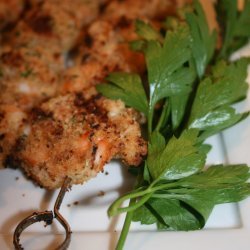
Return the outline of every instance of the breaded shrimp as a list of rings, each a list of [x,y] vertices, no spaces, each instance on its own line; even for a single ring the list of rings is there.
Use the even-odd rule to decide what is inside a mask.
[[[147,18],[151,20],[156,19],[164,19],[167,15],[171,15],[175,13],[176,11],[177,4],[178,0],[135,0],[137,1],[132,0],[128,0],[122,1],[117,0],[115,1],[111,1],[107,6],[103,14],[105,19],[108,19],[113,20],[121,17],[125,17],[128,19],[140,19]]]
[[[66,0],[54,0],[52,1],[41,1],[41,4],[37,4],[26,13],[24,17],[10,33],[6,36],[0,49],[0,66],[1,70],[0,89],[0,103],[6,104],[15,102],[22,108],[27,109],[55,95],[56,94],[60,76],[65,67],[64,53],[74,45],[76,38],[80,33],[80,28],[96,17],[102,0],[87,1],[79,0],[72,1]]]
[[[36,33],[42,35],[52,36],[58,41],[58,45],[62,51],[67,51],[72,48],[78,38],[80,29],[84,26],[88,24],[96,18],[99,12],[100,0],[94,0],[90,1],[84,0],[55,0],[51,1],[41,1],[42,3],[31,10],[25,17],[24,22]]]
[[[25,48],[18,50],[6,50],[0,57],[1,61],[0,62],[1,73],[0,82],[0,104],[11,104],[15,103],[20,109],[27,110],[35,105],[48,98],[55,95],[59,80],[60,67],[58,66],[61,62],[61,70],[64,68],[60,58],[54,58],[53,61],[43,61],[38,51],[30,51]]]
[[[10,105],[0,105],[0,162],[3,162],[5,166],[9,165],[8,158],[9,157],[6,157],[13,146],[16,142],[16,138],[20,137],[23,134],[25,134],[25,121],[27,117],[25,113],[20,109],[17,106],[9,104]]]
[[[1,44],[0,51],[0,105],[4,110],[7,105],[13,105],[23,112],[29,111],[34,106],[56,95],[61,74],[65,67],[64,53],[73,46],[82,26],[88,23],[97,16],[99,9],[99,5],[103,2],[100,0],[89,1],[79,0],[54,0],[52,1],[32,1],[31,7],[25,12],[22,19],[17,24],[8,34],[6,33]],[[13,128],[9,130],[3,128],[8,124],[12,124],[12,120],[11,116],[5,116],[3,123],[5,125],[0,127],[0,133],[2,136],[2,144],[5,149],[2,154],[0,160],[0,168],[4,166],[5,159],[8,155],[8,151],[15,140],[13,136],[20,133]]]
[[[4,28],[6,25],[14,22],[18,19],[20,15],[24,8],[25,2],[25,0],[0,0],[0,29]]]
[[[64,93],[84,90],[99,83],[101,83],[108,74],[115,71],[132,72],[143,73],[145,69],[145,64],[143,54],[130,50],[127,37],[125,38],[125,33],[131,37],[134,32],[134,27],[133,22],[125,21],[122,25],[121,20],[114,20],[113,22],[104,20],[97,20],[91,24],[86,32],[84,43],[78,55],[74,66],[65,71],[65,72],[62,76],[62,84],[59,89],[59,92]]]
[[[129,43],[130,41],[138,39],[138,37],[135,31],[135,20],[139,18],[144,20],[150,23],[157,28],[158,22],[161,18],[165,18],[167,14],[172,14],[176,11],[173,2],[176,2],[174,0],[164,1],[160,0],[146,1],[139,0],[137,1],[128,0],[124,1],[112,1],[108,2],[99,18],[95,21],[86,29],[84,31],[83,43],[75,61],[75,66],[67,70],[62,77],[62,84],[59,89],[59,92],[64,93],[84,90],[97,84],[102,82],[109,73],[116,71],[144,73],[145,69],[145,61],[142,54],[131,50]]]
[[[83,183],[89,179],[97,175],[97,173],[103,170],[105,164],[113,158],[120,158],[125,163],[131,165],[139,165],[147,151],[146,143],[141,136],[140,126],[136,120],[138,115],[133,109],[125,108],[124,104],[120,101],[114,101],[98,96],[93,97],[88,101],[80,94],[68,94],[68,95],[52,98],[48,102],[43,103],[41,107],[32,111],[31,130],[25,139],[23,136],[21,141],[13,152],[12,162],[16,162],[17,165],[21,166],[27,175],[40,185],[46,188],[51,189],[57,188],[61,186],[66,175],[72,179],[72,184],[76,184]]]
[[[89,26],[84,28],[84,34],[83,45],[76,59],[75,66],[65,71],[63,70],[64,66],[62,52],[69,49],[77,38],[76,31],[80,26],[90,22],[95,16],[95,12],[86,11],[86,22],[81,14],[80,7],[75,8],[76,13],[72,12],[72,6],[80,4],[81,0],[74,1],[60,0],[42,2],[34,7],[16,27],[10,36],[6,40],[11,49],[6,45],[1,56],[5,61],[3,66],[4,82],[0,80],[1,93],[4,101],[1,105],[7,105],[13,102],[24,110],[30,110],[35,105],[39,107],[39,103],[46,102],[32,113],[32,121],[31,132],[27,137],[21,136],[12,152],[12,157],[8,157],[9,162],[21,163],[26,173],[37,181],[40,185],[50,188],[59,187],[65,174],[74,179],[74,183],[82,183],[102,169],[104,164],[113,157],[120,157],[128,164],[137,165],[146,153],[146,145],[140,136],[140,129],[134,117],[136,113],[130,109],[125,109],[121,102],[110,101],[112,107],[118,105],[117,119],[119,123],[114,126],[114,120],[109,118],[104,121],[100,118],[109,115],[109,110],[102,108],[103,116],[87,109],[91,104],[91,100],[83,102],[87,107],[76,107],[73,100],[79,93],[87,99],[96,95],[95,85],[101,83],[108,74],[114,71],[136,72],[143,75],[145,68],[145,62],[142,54],[130,50],[128,42],[137,38],[134,25],[135,19],[139,18],[151,23],[157,27],[158,19],[162,19],[163,15],[174,12],[173,0],[166,1],[154,0],[147,4],[143,0],[134,1],[130,0],[122,1],[106,1],[106,5],[100,5],[101,1],[93,1],[91,6],[96,10],[96,6],[101,6],[101,14],[97,21],[93,21]],[[138,140],[134,139],[128,144],[118,138],[126,131],[132,139],[127,121],[134,121],[136,125],[131,126],[132,131],[136,131]],[[130,160],[126,157],[132,153],[126,146],[133,148],[138,157]],[[84,114],[84,123],[80,125],[78,112],[80,109]],[[64,121],[59,119],[55,114],[62,115],[69,109]],[[93,107],[99,110],[98,101],[93,97]],[[97,121],[97,128],[91,126],[90,117]],[[85,140],[80,140],[74,131],[78,130]],[[66,119],[74,121],[75,117],[76,111],[76,127]],[[18,59],[15,67],[8,65],[17,61],[8,58]],[[55,95],[64,95],[68,93],[73,93],[48,100]],[[72,152],[66,150],[66,141]],[[68,166],[71,164],[77,168],[73,170]],[[57,137],[61,133],[62,139],[57,141]],[[81,173],[79,179],[73,173]],[[91,162],[82,163],[82,158]],[[112,143],[107,135],[111,133]],[[116,126],[120,129],[114,133]],[[34,159],[35,151],[39,152]],[[18,64],[21,60],[26,63]],[[111,154],[99,153],[103,151]],[[126,118],[124,123],[121,117]],[[43,162],[46,158],[45,168]],[[65,138],[71,138],[70,142]],[[53,163],[56,167],[54,171]]]

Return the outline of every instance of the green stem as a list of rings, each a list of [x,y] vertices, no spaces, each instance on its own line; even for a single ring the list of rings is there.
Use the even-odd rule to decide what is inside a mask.
[[[148,138],[150,138],[150,136],[153,130],[153,121],[154,117],[155,105],[156,104],[153,100],[152,102],[153,98],[151,95],[150,97],[148,112]],[[152,94],[151,92],[150,95]]]
[[[131,211],[127,213],[126,216],[121,233],[116,247],[116,250],[122,250],[123,248],[128,234],[134,211]],[[139,187],[137,189],[132,191],[131,193],[137,192],[142,190],[145,188],[142,186],[140,186],[140,178],[144,177],[139,175],[136,182],[135,187]],[[129,206],[134,206],[136,203],[136,198],[132,199],[130,199]]]
[[[171,187],[176,187],[177,184],[175,182],[171,182],[171,183],[164,184],[154,187],[151,185],[146,189],[141,191],[141,190],[137,192],[132,191],[134,192],[125,195],[117,199],[110,207],[108,211],[108,215],[110,216],[114,216],[120,213],[124,212],[131,211],[139,207],[139,206],[144,204],[150,197],[153,193],[159,190]],[[130,199],[139,198],[137,197],[142,197],[136,204],[130,207],[130,205],[126,207],[120,208],[119,208],[122,203],[127,200]]]
[[[150,136],[152,132],[152,128],[153,118],[153,113],[149,111],[151,110],[149,108],[148,121],[148,136]]]
[[[108,215],[110,216],[114,216],[118,214],[117,209],[118,211],[119,206],[125,201],[129,199],[138,198],[136,197],[142,196],[148,193],[147,189],[142,191],[136,192],[133,191],[133,192],[123,196],[119,198],[114,202],[113,203],[108,210]]]
[[[167,112],[168,110],[169,104],[168,106],[168,102],[167,99],[164,103],[162,110],[161,115],[156,128],[155,130],[159,132],[162,126],[162,125],[167,118],[168,120],[168,117],[170,113],[171,112]]]
[[[117,208],[116,211],[117,214],[125,212],[128,212],[133,211],[144,204],[151,196],[152,193],[150,193],[145,195],[140,199],[140,200],[133,205],[128,204],[130,205],[129,206],[121,208]]]
[[[116,247],[116,250],[122,250],[124,246],[129,230],[133,215],[133,211],[126,213],[126,215],[125,222],[124,222],[122,230]],[[134,205],[136,201],[136,199],[131,199],[129,205],[130,206]]]

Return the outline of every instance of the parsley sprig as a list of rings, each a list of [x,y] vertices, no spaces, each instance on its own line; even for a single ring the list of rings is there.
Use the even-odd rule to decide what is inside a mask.
[[[250,186],[247,182],[250,176],[249,167],[245,165],[216,165],[205,168],[207,154],[211,147],[204,143],[205,139],[239,122],[247,117],[249,113],[238,113],[231,105],[246,98],[248,86],[246,82],[247,70],[249,59],[241,59],[235,62],[228,62],[229,53],[242,38],[249,38],[249,32],[243,28],[237,31],[235,27],[250,22],[250,15],[246,15],[250,9],[250,2],[246,1],[245,9],[240,12],[236,9],[235,1],[222,0],[217,8],[218,14],[226,13],[225,21],[222,25],[225,34],[220,52],[216,50],[216,32],[209,29],[203,9],[198,1],[194,1],[193,10],[186,13],[184,22],[176,20],[170,29],[166,30],[165,36],[143,21],[136,21],[136,30],[141,39],[132,43],[131,47],[142,52],[145,57],[147,68],[147,85],[145,89],[139,74],[113,73],[107,78],[107,83],[96,86],[100,93],[112,99],[122,99],[126,105],[134,108],[143,113],[147,119],[148,135],[148,156],[141,168],[133,169],[136,173],[137,179],[134,190],[117,199],[110,207],[108,211],[110,217],[124,212],[128,212],[117,248],[122,249],[128,232],[131,221],[138,221],[144,224],[156,224],[159,230],[195,230],[203,228],[215,205],[223,203],[240,201],[250,195]],[[130,200],[129,204],[124,207],[123,202]],[[233,19],[228,18],[232,13]]]
[[[250,23],[250,0],[244,0],[244,7],[242,11],[239,11],[237,7],[238,1],[236,0],[222,0],[217,2],[216,8],[218,13],[217,18],[222,28],[222,32],[223,44],[218,57],[228,57],[234,51],[238,49],[245,44],[248,40],[250,36],[250,31],[249,27]]]

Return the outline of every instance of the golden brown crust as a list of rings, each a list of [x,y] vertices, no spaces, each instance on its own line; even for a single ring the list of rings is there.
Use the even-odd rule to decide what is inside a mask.
[[[45,103],[38,109],[33,110],[30,133],[22,143],[22,147],[20,147],[13,154],[14,159],[22,166],[27,175],[37,182],[40,185],[49,189],[57,188],[61,186],[63,181],[66,176],[72,178],[74,184],[82,183],[93,177],[99,172],[103,170],[104,165],[113,158],[121,158],[126,164],[133,165],[138,165],[146,153],[146,142],[142,139],[139,125],[136,120],[136,113],[131,109],[127,109],[121,101],[112,101],[99,96],[92,97],[92,100],[87,100],[80,94],[71,94],[54,98]]]
[[[16,102],[22,107],[26,109],[31,107],[44,100],[55,95],[59,81],[60,74],[65,68],[65,53],[74,45],[78,35],[82,26],[87,24],[96,17],[99,11],[100,0],[90,1],[76,0],[72,1],[68,0],[54,0],[52,1],[44,1],[27,11],[21,21],[19,21],[15,28],[4,37],[0,52],[0,64],[1,72],[0,87],[1,89],[0,98],[5,103],[11,103]]]
[[[80,0],[66,0],[38,1],[34,0],[23,16],[22,20],[19,21],[13,29],[6,33],[1,42],[0,51],[0,105],[4,107],[9,105],[13,105],[18,108],[21,112],[25,112],[51,97],[56,95],[61,76],[61,72],[65,69],[65,52],[73,46],[82,26],[87,24],[98,15],[101,0],[88,1]],[[0,161],[0,168],[4,165],[3,163],[14,140],[13,135],[18,135],[18,131],[7,130],[0,126],[0,134],[5,134],[5,138],[4,142],[6,150],[2,150]],[[21,4],[21,1],[0,1],[0,8],[3,4],[7,8],[13,7],[13,11],[15,11],[12,3]],[[11,121],[5,120],[4,125],[12,123],[11,116],[5,116]],[[7,138],[12,138],[9,142]]]
[[[106,19],[111,19],[113,20],[124,16],[128,18],[129,19],[142,19],[146,18],[152,20],[156,19],[159,20],[165,19],[166,16],[174,14],[176,11],[176,0],[135,0],[137,1],[132,0],[128,0],[122,1],[117,0],[115,1],[111,1],[106,8],[104,12],[105,18]]]
[[[137,38],[134,25],[135,19],[140,18],[158,27],[158,22],[166,15],[175,11],[174,0],[132,1],[86,1],[91,4],[82,6],[83,0],[43,1],[39,4],[34,0],[31,9],[4,40],[5,44],[0,50],[4,77],[4,81],[0,81],[0,101],[0,105],[4,106],[12,103],[26,111],[33,110],[27,115],[31,126],[25,126],[20,119],[16,137],[9,141],[10,147],[5,149],[4,156],[8,155],[8,164],[21,166],[27,175],[40,185],[51,190],[61,186],[66,175],[72,178],[74,184],[82,183],[95,176],[113,158],[118,158],[128,165],[139,165],[147,152],[147,146],[141,135],[140,127],[137,120],[139,114],[132,109],[127,109],[121,101],[113,101],[97,96],[95,85],[101,83],[108,74],[114,71],[136,72],[143,75],[145,71],[145,62],[142,54],[130,50],[128,42]],[[64,64],[63,51],[67,51],[76,41],[80,32],[80,27],[87,25],[83,32],[82,45],[76,58],[74,67],[64,70]],[[93,21],[99,11],[102,13],[97,20]],[[100,9],[100,2],[105,2]],[[55,94],[60,96],[51,99]],[[12,153],[8,154],[12,147]],[[9,122],[7,118],[5,125]]]
[[[138,39],[135,29],[135,20],[139,18],[149,22],[157,28],[158,21],[167,15],[172,14],[176,11],[175,7],[174,0],[165,1],[159,0],[148,1],[140,0],[135,1],[131,0],[124,1],[108,1],[103,8],[102,13],[97,20],[91,23],[83,32],[82,44],[75,59],[75,66],[66,71],[63,76],[62,84],[58,91],[63,94],[76,91],[83,91],[102,82],[108,74],[115,71],[130,72],[136,72],[142,75],[145,71],[145,61],[142,53],[132,51],[129,44],[130,41]]]
[[[0,3],[0,29],[4,28],[7,25],[16,21],[19,17],[24,8],[25,4],[25,0],[1,0]]]
[[[52,1],[42,1],[42,4],[37,7],[32,9],[28,14],[25,19],[26,25],[29,26],[34,33],[43,36],[52,36],[57,39],[58,45],[62,51],[66,51],[72,48],[79,34],[80,29],[85,25],[89,24],[93,20],[97,17],[99,10],[100,0],[89,1],[77,0],[72,1],[70,0],[54,0]]]
[[[2,163],[6,166],[9,165],[8,158],[6,158],[6,157],[11,149],[15,144],[16,142],[16,138],[20,136],[24,133],[25,129],[25,121],[27,117],[25,113],[19,108],[15,105],[11,104],[7,105],[0,105],[0,163]]]

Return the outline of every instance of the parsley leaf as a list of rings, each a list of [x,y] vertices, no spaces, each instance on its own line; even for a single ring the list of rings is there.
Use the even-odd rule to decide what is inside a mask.
[[[153,28],[150,24],[143,22],[145,21],[140,20],[136,20],[135,24],[136,32],[139,36],[146,40],[156,40],[163,41],[163,38],[160,33]]]
[[[237,202],[248,197],[250,194],[250,184],[248,183],[238,184],[238,185],[234,183],[235,184],[221,186],[207,187],[203,189],[198,189],[192,188],[187,189],[183,188],[179,189],[172,189],[168,191],[174,193],[174,197],[178,198],[178,195],[181,200],[186,200],[187,202],[190,198],[193,199],[198,199],[202,200],[202,196],[208,198],[214,205],[226,203]]]
[[[215,50],[216,40],[216,33],[214,29],[211,33],[209,28],[204,11],[203,10],[200,3],[196,0],[194,3],[194,12],[188,12],[186,16],[187,21],[189,25],[192,38],[192,44],[191,46],[192,50],[192,54],[194,58],[197,73],[200,79],[204,75],[207,65],[212,58]]]
[[[132,107],[142,112],[147,116],[148,104],[148,103],[145,91],[140,78],[137,74],[121,73],[112,73],[105,79],[110,83],[106,84],[101,84],[96,86],[97,90],[101,93],[107,97],[111,99],[121,99],[127,106]]]
[[[194,74],[192,70],[190,70],[189,66],[185,66],[189,61],[191,57],[191,53],[189,48],[191,40],[188,28],[184,24],[174,31],[169,31],[166,36],[162,47],[158,41],[148,41],[145,50],[145,54],[148,71],[149,89],[150,100],[149,103],[149,116],[148,114],[149,131],[152,131],[152,125],[154,109],[157,102],[166,97],[181,95],[181,94],[188,93],[192,90],[191,86],[190,86],[194,78]]]
[[[224,42],[220,57],[225,59],[218,62],[215,53],[216,35],[215,31],[210,31],[204,12],[198,1],[194,1],[192,11],[183,16],[181,21],[176,17],[166,21],[164,26],[167,30],[165,38],[149,24],[140,21],[136,22],[137,33],[143,39],[133,42],[132,47],[144,54],[147,68],[147,79],[145,89],[139,76],[134,74],[122,73],[114,73],[107,79],[108,83],[97,87],[100,92],[113,99],[121,99],[128,105],[144,113],[147,118],[148,134],[148,157],[137,172],[137,180],[135,189],[119,198],[109,207],[108,214],[112,216],[124,212],[128,212],[117,249],[122,249],[131,220],[138,221],[144,224],[156,224],[159,230],[194,230],[203,228],[214,207],[218,204],[230,202],[236,202],[250,196],[249,167],[245,165],[232,165],[228,166],[216,165],[205,169],[206,157],[211,147],[203,143],[206,138],[235,124],[248,116],[247,112],[242,114],[236,112],[232,105],[244,99],[248,89],[246,78],[249,59],[241,59],[233,63],[227,61],[227,55],[243,40],[248,37],[250,32],[245,28],[249,21],[250,0],[246,1],[244,10],[238,12],[236,5],[236,0],[223,0],[216,6],[223,6],[221,14],[226,14]],[[128,206],[122,207],[123,201],[131,200]],[[147,96],[145,90],[149,92]]]
[[[201,170],[205,163],[206,156],[200,152],[198,146],[196,146],[198,134],[198,130],[188,130],[183,132],[180,138],[172,137],[164,149],[163,148],[163,139],[158,135],[154,135],[149,146],[148,151],[148,157],[147,162],[149,171],[154,180],[157,181],[161,179],[170,180],[174,180],[186,177],[195,173]],[[157,140],[157,144],[154,142]]]
[[[240,165],[229,165],[231,166],[216,165],[209,167],[207,170],[200,173],[199,174],[188,177],[181,180],[181,185],[187,187],[191,186],[193,187],[202,188],[213,187],[228,184],[238,184],[246,182],[250,176],[248,166],[242,164]]]
[[[191,229],[195,230],[199,229],[205,224],[201,217],[194,214],[187,210],[185,204],[181,201],[174,199],[168,200],[170,199],[162,199],[152,198],[147,203],[135,210],[133,216],[133,220],[145,225],[156,224],[159,230],[184,230],[186,231]],[[204,207],[204,211],[208,210],[208,206]],[[207,205],[206,202],[202,204]]]
[[[238,11],[237,4],[238,0],[219,0],[216,5],[218,15],[217,16],[219,22],[222,29],[223,40],[224,39],[222,48],[219,55],[220,58],[224,58],[229,56],[234,51],[238,49],[245,44],[246,44],[250,36],[249,26],[250,24],[250,1],[248,0],[245,1],[245,5],[242,11]]]
[[[215,50],[216,40],[216,33],[214,29],[211,33],[207,22],[205,14],[199,2],[195,0],[194,5],[194,12],[187,12],[186,17],[187,22],[189,26],[192,41],[190,45],[192,52],[192,56],[194,63],[195,70],[190,62],[190,73],[193,69],[193,74],[190,80],[190,85],[192,85],[196,77],[195,71],[200,79],[204,76],[205,70],[213,55]],[[172,97],[170,99],[172,114],[171,112],[172,120],[172,124],[174,131],[178,128],[182,121],[185,113],[187,104],[190,97],[190,93],[184,94]]]
[[[163,222],[166,226],[173,230],[195,230],[201,228],[201,226],[199,222],[195,216],[179,203],[181,202],[177,200],[163,199],[151,199],[148,203],[157,215]]]
[[[234,109],[229,105],[245,98],[248,87],[246,80],[248,60],[246,59],[242,59],[236,62],[228,64],[224,61],[218,62],[212,70],[212,75],[206,78],[199,84],[192,108],[189,120],[189,128],[195,128],[205,132],[202,137],[204,139],[207,137],[235,124],[245,118],[249,113],[236,114]]]
[[[169,102],[171,107],[171,117],[173,130],[177,129],[181,123],[184,117],[186,109],[187,104],[190,96],[190,92],[186,93],[185,93],[178,95],[172,96],[169,98]],[[185,78],[186,84],[192,88],[192,86],[195,80],[196,76],[195,70],[192,63],[190,63],[189,70],[188,68],[189,74],[186,74],[186,80]],[[182,82],[180,80],[178,83],[182,84]]]
[[[148,225],[152,224],[157,223],[157,219],[155,215],[152,212],[150,208],[147,204],[144,204],[144,205],[135,210],[133,216],[133,221],[140,222],[142,224]]]
[[[164,186],[163,182],[157,184],[150,199],[142,206],[136,209],[133,219],[135,221],[139,221],[143,224],[152,224],[156,223],[161,229],[172,230],[194,230],[202,228],[205,224],[215,205],[224,203],[240,201],[250,195],[250,184],[245,182],[250,178],[249,168],[245,165],[230,165],[232,166],[215,165],[204,171],[199,172],[185,178],[179,180],[171,185],[168,181]]]

